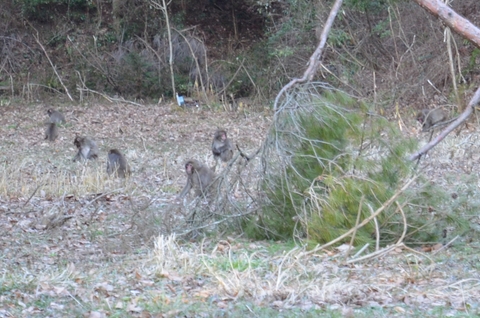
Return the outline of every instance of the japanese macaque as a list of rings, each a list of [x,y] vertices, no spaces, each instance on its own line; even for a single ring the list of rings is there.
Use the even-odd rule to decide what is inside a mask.
[[[448,114],[442,109],[441,108],[437,108],[437,109],[430,110],[426,109],[421,110],[417,115],[416,119],[422,124],[422,131],[426,131],[430,130],[431,127],[436,125],[447,120],[448,116]]]
[[[58,136],[58,128],[56,123],[49,123],[48,125],[47,123],[47,128],[45,134],[45,139],[51,141],[55,141]]]
[[[223,162],[227,162],[231,160],[233,156],[233,149],[232,145],[230,141],[227,137],[227,132],[224,130],[217,130],[214,135],[212,146],[212,152],[217,163],[219,159]]]
[[[214,172],[205,165],[195,159],[191,159],[185,163],[185,169],[187,177],[187,182],[185,186],[177,198],[182,199],[193,187],[195,191],[195,196],[199,196],[208,194],[208,192],[211,192],[210,186],[214,180],[215,176]]]
[[[107,174],[117,176],[121,178],[125,178],[126,176],[130,175],[131,171],[126,159],[124,155],[117,149],[111,149],[108,154],[107,165]]]
[[[48,108],[47,113],[49,117],[49,123],[63,124],[66,122],[65,117],[62,113],[53,109],[49,109]]]
[[[87,137],[83,137],[77,136],[74,141],[74,145],[78,148],[78,152],[74,158],[73,157],[73,161],[82,160],[95,159],[98,157],[98,153],[99,151],[97,146],[95,142],[89,138]]]

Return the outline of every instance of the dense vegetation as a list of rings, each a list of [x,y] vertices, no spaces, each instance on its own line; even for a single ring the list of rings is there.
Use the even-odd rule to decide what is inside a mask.
[[[165,11],[160,10],[162,2],[119,0],[111,1],[17,0],[2,2],[2,70],[0,81],[4,94],[22,95],[30,98],[47,93],[67,91],[76,98],[95,91],[132,98],[157,98],[172,96],[173,91],[170,79],[170,43],[175,77],[175,90],[182,94],[195,95],[209,102],[249,96],[263,100],[270,99],[289,78],[298,76],[317,43],[318,36],[329,9],[328,3],[307,0],[293,1],[173,1],[166,10],[172,34],[168,36]],[[463,101],[472,81],[479,75],[477,64],[478,49],[455,35],[457,74],[454,79],[446,66],[448,59],[441,23],[410,1],[353,1],[346,1],[329,37],[329,43],[317,78],[362,98],[373,100],[380,108],[389,109],[398,104],[402,107],[425,107],[433,101],[447,105],[455,99],[451,92],[452,80],[456,80],[460,87],[456,95]],[[477,18],[479,4],[473,0],[452,3],[453,8],[473,21]]]

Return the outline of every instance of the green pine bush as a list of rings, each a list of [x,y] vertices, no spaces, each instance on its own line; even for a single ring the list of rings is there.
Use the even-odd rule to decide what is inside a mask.
[[[399,190],[407,179],[414,175],[414,166],[406,157],[417,148],[416,140],[403,137],[395,126],[382,117],[368,113],[368,107],[343,93],[327,91],[321,95],[297,101],[300,106],[294,110],[286,108],[277,114],[275,128],[270,135],[273,139],[277,157],[270,156],[270,167],[265,176],[264,186],[266,201],[262,211],[245,223],[245,231],[253,237],[275,239],[302,238],[313,244],[322,244],[328,242],[355,227],[359,213],[359,223],[370,216]],[[408,221],[407,242],[430,242],[438,240],[442,226],[460,218],[454,217],[446,202],[447,197],[437,186],[420,181],[399,197],[396,204],[392,204],[376,218],[380,233],[380,240],[383,245],[396,242],[402,234],[404,223],[397,206],[401,207]],[[356,232],[354,242],[356,246],[375,242],[375,223],[371,221]],[[429,213],[432,206],[437,206],[440,213]],[[350,242],[350,236],[343,241]]]

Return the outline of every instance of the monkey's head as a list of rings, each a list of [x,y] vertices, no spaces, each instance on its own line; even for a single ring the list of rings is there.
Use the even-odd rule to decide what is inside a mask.
[[[185,170],[187,174],[188,175],[192,175],[198,169],[200,165],[198,161],[194,159],[190,160],[185,163]]]
[[[422,111],[418,112],[416,118],[416,120],[422,124],[424,123],[425,117],[425,113],[422,109]]]
[[[194,171],[194,169],[193,165],[190,161],[185,164],[185,170],[187,174],[188,175],[192,175]]]
[[[47,110],[47,114],[50,116],[52,114],[54,110],[50,108],[50,109]]]
[[[225,130],[217,130],[215,134],[215,139],[216,139],[220,141],[225,141],[227,138],[227,134]]]
[[[83,144],[84,138],[77,136],[76,136],[74,140],[74,143],[73,143],[79,150],[81,147],[82,142]]]

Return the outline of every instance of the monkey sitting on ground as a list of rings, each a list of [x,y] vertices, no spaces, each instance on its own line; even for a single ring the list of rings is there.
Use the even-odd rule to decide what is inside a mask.
[[[50,109],[47,110],[47,113],[49,117],[49,123],[63,124],[66,122],[65,117],[61,112],[55,110],[50,108]]]
[[[49,123],[48,125],[47,123],[47,128],[45,134],[45,138],[43,139],[46,139],[50,141],[55,141],[58,136],[58,128],[56,124],[57,123]]]
[[[87,137],[82,137],[76,136],[75,140],[74,141],[74,145],[78,148],[78,152],[76,155],[73,159],[74,162],[83,159],[83,160],[94,159],[98,158],[98,153],[99,151],[97,146],[95,142],[94,141]]]
[[[211,192],[210,186],[215,178],[215,174],[208,167],[197,160],[191,159],[185,163],[185,169],[187,177],[187,182],[185,186],[177,198],[182,199],[193,187],[195,191],[195,196],[200,196],[205,195]]]
[[[447,120],[448,119],[448,115],[443,109],[439,108],[431,110],[425,109],[422,110],[417,114],[416,118],[422,125],[422,131],[428,131],[432,127]]]
[[[218,129],[215,133],[212,144],[212,152],[217,165],[219,158],[223,162],[227,162],[231,160],[233,156],[233,147],[230,141],[227,137],[227,131]]]
[[[131,171],[126,159],[124,155],[117,149],[111,149],[108,154],[107,165],[107,173],[110,175],[114,174],[114,176],[117,176],[121,178],[125,178],[126,176],[130,175]]]

